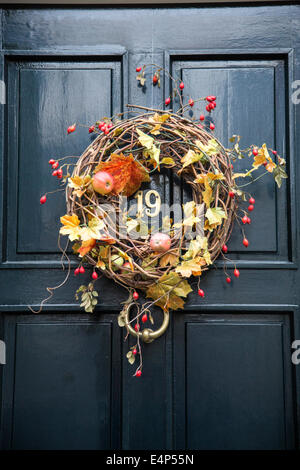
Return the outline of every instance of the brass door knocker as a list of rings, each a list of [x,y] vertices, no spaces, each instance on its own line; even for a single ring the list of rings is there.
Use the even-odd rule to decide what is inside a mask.
[[[169,314],[168,312],[164,312],[164,316],[162,324],[158,329],[154,331],[150,328],[146,328],[141,331],[135,331],[135,329],[131,326],[130,319],[130,312],[131,308],[129,307],[126,312],[124,317],[125,325],[127,329],[128,332],[133,336],[138,337],[144,341],[146,343],[150,343],[152,342],[159,337],[164,334],[168,327],[169,323]]]

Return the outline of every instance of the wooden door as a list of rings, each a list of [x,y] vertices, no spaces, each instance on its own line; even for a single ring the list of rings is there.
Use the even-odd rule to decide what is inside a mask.
[[[299,75],[300,35],[300,7],[296,5],[228,7],[143,8],[137,7],[63,9],[2,9],[1,48],[1,74],[6,86],[6,104],[1,106],[1,255],[0,275],[1,337],[6,342],[7,362],[1,369],[1,446],[6,449],[274,449],[296,448],[299,444],[297,438],[300,374],[291,360],[293,340],[300,339],[297,243],[299,232],[296,226],[299,167],[296,163],[300,145],[299,108],[291,99],[293,82]],[[289,178],[278,192],[272,180],[252,188],[257,200],[252,223],[247,232],[251,245],[247,250],[241,245],[239,232],[236,228],[230,242],[230,255],[241,271],[240,279],[227,286],[220,263],[206,275],[202,283],[206,296],[202,300],[194,293],[190,295],[185,311],[173,313],[168,334],[144,348],[144,374],[140,381],[135,379],[125,357],[127,349],[116,319],[126,293],[108,281],[101,281],[98,310],[92,316],[81,312],[73,296],[79,282],[74,276],[55,295],[39,315],[31,314],[27,305],[37,305],[45,296],[45,288],[57,284],[63,277],[57,243],[58,218],[64,211],[64,197],[57,192],[43,208],[39,203],[40,195],[57,184],[49,177],[48,158],[59,155],[79,155],[91,140],[84,127],[67,138],[66,127],[76,121],[85,124],[124,110],[127,103],[158,107],[169,93],[170,81],[164,80],[161,88],[138,89],[135,77],[136,66],[154,61],[185,81],[185,96],[216,94],[219,105],[214,115],[217,136],[226,142],[232,134],[240,133],[244,144],[266,141],[286,158]],[[166,201],[182,201],[183,188],[159,175],[152,183]]]

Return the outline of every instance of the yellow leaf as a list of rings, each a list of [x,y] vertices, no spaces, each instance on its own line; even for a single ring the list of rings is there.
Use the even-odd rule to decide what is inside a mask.
[[[195,145],[204,153],[208,156],[211,156],[217,154],[220,150],[220,146],[218,142],[214,139],[210,139],[207,144],[203,144],[201,141],[197,140],[195,141]]]
[[[105,226],[105,223],[101,220],[97,218],[93,218],[89,221],[88,226],[82,228],[80,234],[81,240],[86,241],[92,238],[98,240],[96,239],[101,239],[102,235],[100,232]]]
[[[210,206],[210,205],[212,198],[212,189],[209,184],[206,178],[205,181],[205,191],[202,192],[203,200],[207,207],[208,209]]]
[[[261,165],[267,161],[267,158],[270,159],[270,157],[266,144],[264,143],[260,149],[258,151],[258,156],[257,154],[254,158],[253,167],[257,168]]]
[[[185,155],[185,156],[181,158],[181,163],[183,163],[182,169],[189,165],[198,161],[203,157],[203,154],[201,153],[197,153],[190,149]]]
[[[184,277],[190,277],[192,274],[196,276],[201,274],[201,264],[197,262],[199,258],[197,258],[186,261],[183,261],[181,264],[176,267],[175,271],[179,273]]]
[[[73,214],[74,215],[66,215],[60,218],[60,220],[63,225],[64,226],[60,228],[60,234],[69,236],[70,241],[73,241],[78,239],[80,234],[80,230],[81,230],[79,226],[80,225],[80,221],[77,215]]]
[[[152,130],[151,129],[150,134],[155,135],[159,135],[160,133],[161,124],[156,124]]]
[[[150,136],[146,134],[142,131],[140,129],[136,129],[137,133],[138,133],[139,137],[138,139],[141,144],[149,150],[151,149],[154,144],[154,139]]]
[[[219,225],[222,223],[222,218],[226,219],[227,217],[223,209],[219,208],[220,207],[216,207],[214,208],[210,208],[207,210],[205,215],[210,225],[214,224]]]
[[[150,122],[163,123],[167,121],[170,117],[170,115],[168,114],[163,114],[155,113],[154,115],[149,118],[149,120]]]
[[[176,162],[172,159],[174,158],[166,157],[165,158],[164,157],[160,163],[163,164],[170,165],[174,165],[175,163]]]

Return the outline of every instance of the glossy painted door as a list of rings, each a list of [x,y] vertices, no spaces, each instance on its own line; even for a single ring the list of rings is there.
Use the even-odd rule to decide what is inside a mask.
[[[0,300],[1,304],[1,336],[7,345],[7,364],[1,367],[1,444],[4,449],[279,449],[298,447],[299,370],[291,361],[293,339],[300,339],[299,314],[299,279],[297,253],[298,232],[296,224],[299,171],[297,160],[299,145],[299,107],[291,100],[293,82],[299,75],[300,34],[300,8],[296,5],[256,6],[242,7],[186,8],[148,8],[16,9],[2,10],[1,47],[1,74],[6,86],[6,104],[1,106],[2,159]],[[174,312],[168,334],[144,348],[144,373],[141,380],[135,379],[125,357],[128,347],[115,320],[126,294],[110,282],[101,280],[99,287],[99,305],[95,314],[87,315],[80,310],[73,295],[81,280],[73,277],[52,298],[39,316],[29,312],[28,304],[37,306],[46,294],[46,287],[56,285],[63,279],[57,242],[58,217],[64,212],[64,196],[56,192],[43,208],[39,203],[40,194],[57,187],[49,173],[48,158],[60,155],[79,155],[92,140],[84,126],[70,136],[65,135],[67,126],[75,121],[87,125],[99,118],[123,111],[129,102],[158,108],[169,93],[171,84],[165,79],[161,87],[141,89],[136,84],[135,67],[154,61],[185,81],[185,97],[213,94],[218,96],[218,108],[213,116],[217,136],[226,142],[232,134],[241,133],[243,144],[267,142],[286,158],[289,177],[279,192],[271,180],[252,188],[257,201],[247,236],[251,243],[247,250],[242,246],[239,228],[235,228],[230,244],[230,256],[241,271],[240,279],[227,286],[220,261],[204,278],[205,300],[191,293],[184,312]],[[155,176],[151,184],[166,202],[184,201],[185,189],[176,181],[164,174]],[[244,169],[247,162],[240,161],[235,168]],[[201,109],[196,105],[192,110],[197,117]]]

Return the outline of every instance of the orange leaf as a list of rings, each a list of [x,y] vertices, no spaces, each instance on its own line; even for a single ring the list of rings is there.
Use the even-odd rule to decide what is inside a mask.
[[[94,239],[90,239],[86,241],[83,241],[79,249],[77,250],[81,257],[85,256],[88,252],[92,250],[96,244],[96,240]]]
[[[122,193],[127,197],[135,193],[139,188],[142,182],[146,182],[150,181],[149,175],[146,169],[134,159],[133,155],[125,156],[122,154],[111,154],[109,161],[105,162],[100,162],[96,168],[95,172],[104,170],[109,173],[114,179],[114,187],[113,192],[116,194]]]

